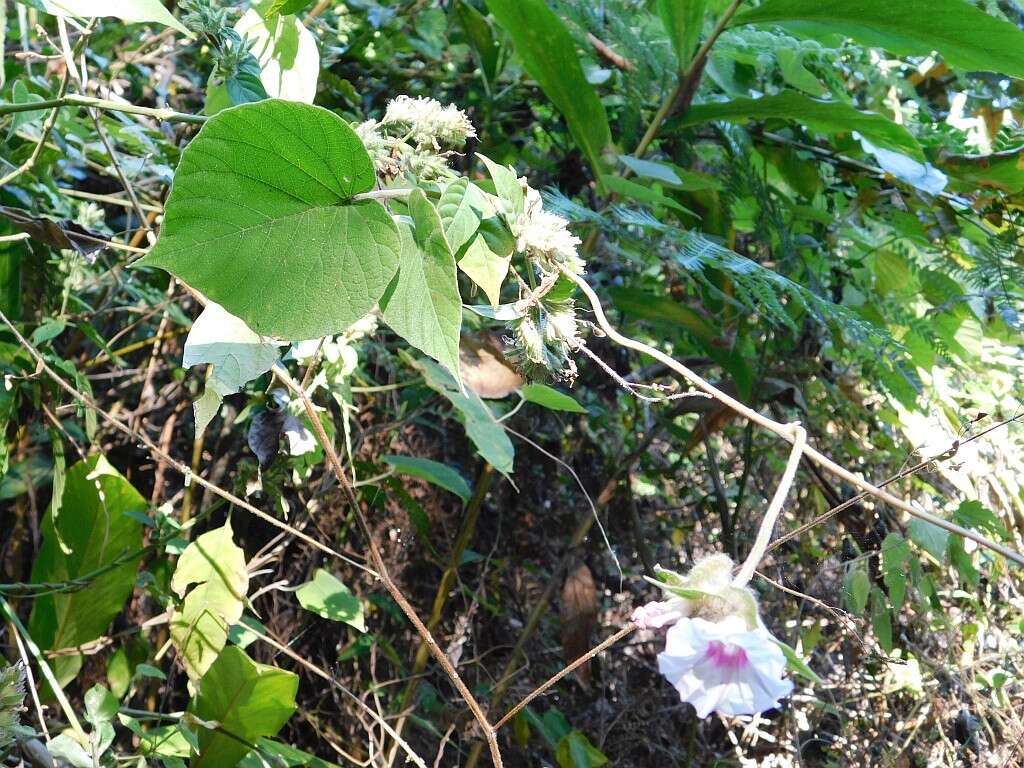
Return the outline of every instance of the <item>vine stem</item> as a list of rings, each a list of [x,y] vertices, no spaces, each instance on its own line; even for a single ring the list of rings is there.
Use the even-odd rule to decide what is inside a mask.
[[[209,119],[203,115],[183,113],[167,108],[152,108],[139,106],[129,103],[109,100],[77,94],[64,94],[56,98],[44,101],[0,105],[0,116],[24,112],[46,110],[72,106],[83,107],[150,117],[164,122],[202,124]]]
[[[584,279],[560,264],[561,272],[582,291],[591,305],[600,327],[611,340],[623,347],[647,354],[665,365],[695,386],[745,418],[792,443],[798,440],[790,425],[778,422],[760,413],[715,387],[700,376],[668,355],[653,347],[620,334],[609,322],[599,298]],[[810,445],[804,443],[801,453],[827,471],[872,496],[910,515],[970,540],[1024,567],[1024,555],[992,540],[979,533],[917,508],[905,501],[877,487],[843,467]]]
[[[386,564],[374,538],[373,533],[338,455],[321,422],[309,396],[280,364],[276,364],[273,369],[274,374],[292,393],[300,398],[312,427],[325,453],[332,471],[345,493],[367,542],[371,562],[378,574],[380,581],[410,622],[469,708],[474,718],[484,733],[495,768],[503,768],[503,763],[495,731],[482,708],[457,671],[402,591],[389,575]]]
[[[635,157],[642,158],[653,141],[665,120],[677,109],[686,109],[694,96],[711,49],[741,5],[744,0],[734,0],[719,18],[713,30],[698,49],[688,67],[679,77],[675,87],[659,108],[634,152]]]
[[[602,642],[585,653],[554,675],[541,685],[535,689],[514,706],[495,724],[494,729],[498,730],[513,718],[532,701],[576,669],[637,629],[637,624],[630,622],[628,624]]]
[[[798,467],[803,455],[807,437],[806,431],[798,422],[789,425],[792,442],[792,449],[782,477],[763,519],[751,550],[734,580],[735,587],[745,587],[753,576],[770,543],[776,522],[790,491]]]
[[[462,561],[463,555],[476,531],[480,511],[491,484],[494,472],[492,465],[485,462],[479,475],[473,495],[464,512],[462,524],[449,553],[447,563],[436,591],[431,612],[426,623],[427,627],[432,633],[440,623],[443,612],[456,581],[458,569]],[[400,706],[405,708],[413,698],[419,684],[419,677],[425,670],[429,657],[428,646],[421,640],[414,658],[414,663],[409,676],[409,680],[400,698]],[[408,716],[404,711],[395,726],[395,731],[401,736]],[[387,763],[388,768],[393,765],[397,754],[397,743],[389,755]]]

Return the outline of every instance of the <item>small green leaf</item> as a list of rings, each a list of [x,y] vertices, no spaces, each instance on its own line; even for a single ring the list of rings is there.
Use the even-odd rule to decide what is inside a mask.
[[[313,580],[300,586],[296,592],[296,596],[303,608],[330,620],[343,622],[362,632],[366,631],[365,619],[362,603],[341,581],[324,569],[317,569]]]
[[[95,728],[99,728],[101,724],[111,722],[118,712],[119,705],[118,701],[108,689],[100,684],[96,684],[85,694],[84,701],[86,709],[86,719]]]
[[[561,768],[597,768],[608,764],[608,758],[590,742],[588,738],[581,732],[577,730],[573,730],[561,739],[555,750],[556,760]]]
[[[824,682],[795,650],[787,644],[775,639],[774,641],[783,653],[786,659],[788,668],[797,674],[817,684],[824,684]]]
[[[296,14],[302,11],[312,3],[312,0],[272,0],[263,15],[268,19],[277,14],[285,15],[290,14]]]
[[[497,21],[509,34],[526,71],[538,84],[566,120],[570,131],[597,174],[603,166],[602,155],[606,147],[613,143],[605,109],[597,94],[585,78],[572,38],[561,21],[544,0],[487,0],[487,6]]]
[[[602,174],[600,178],[607,189],[616,194],[645,204],[670,208],[696,217],[697,214],[669,197],[648,186],[617,176]]]
[[[382,460],[391,466],[400,474],[415,476],[432,483],[453,493],[460,497],[463,502],[468,502],[472,492],[468,483],[456,470],[444,464],[424,458],[392,455],[385,455]]]
[[[500,472],[507,474],[513,470],[514,448],[505,430],[495,419],[491,411],[479,396],[472,392],[462,393],[458,385],[446,371],[431,361],[426,359],[409,361],[422,373],[428,386],[444,396],[451,402],[464,426],[467,434],[483,458]]]
[[[249,69],[241,65],[238,70],[227,77],[225,83],[227,95],[233,105],[241,105],[264,100],[268,98],[268,94],[260,78],[258,63],[253,60],[253,64]]]
[[[962,502],[954,514],[954,521],[964,526],[994,535],[1004,540],[1008,538],[1008,534],[1006,528],[996,515],[977,500],[968,500]]]
[[[470,241],[458,263],[458,267],[483,290],[493,308],[497,307],[500,302],[501,288],[508,274],[512,257],[511,251],[504,255],[497,253],[493,249],[485,231],[482,230]]]
[[[899,533],[890,532],[883,541],[881,549],[882,567],[884,573],[902,571],[905,562],[910,555],[910,549],[908,544]]]
[[[671,187],[681,187],[685,184],[674,166],[670,164],[641,159],[628,155],[620,155],[619,160],[639,177],[652,179]]]
[[[844,582],[844,595],[848,606],[852,612],[859,615],[863,613],[867,603],[871,587],[869,576],[861,567],[854,567],[847,575]]]
[[[889,606],[884,593],[876,587],[871,590],[871,616],[872,626],[879,644],[886,653],[891,653],[893,649],[893,641],[891,617]]]
[[[341,118],[319,107],[273,99],[224,110],[210,119],[185,150],[176,174],[159,239],[149,254],[135,264],[165,268],[245,322],[254,332],[287,340],[303,340],[341,332],[370,311],[382,297],[398,267],[401,243],[396,225],[384,207],[374,200],[352,201],[353,195],[371,190],[377,176],[359,137]]]
[[[226,647],[199,682],[199,693],[190,703],[188,711],[201,721],[218,723],[218,729],[199,728],[198,735],[199,754],[192,758],[189,768],[225,768],[236,765],[249,750],[249,745],[262,738],[275,736],[295,711],[298,676],[290,672],[253,662],[238,646]]]
[[[909,522],[907,529],[910,539],[927,552],[941,564],[944,560],[949,538],[949,532],[929,522],[915,518]]]
[[[682,71],[688,66],[695,51],[702,29],[707,0],[657,0],[657,10],[672,43],[677,59],[678,70]]]
[[[459,341],[462,317],[461,300],[458,289],[455,260],[437,211],[422,190],[417,189],[409,196],[409,209],[415,227],[411,233],[406,226],[400,227],[402,246],[399,273],[380,301],[384,319],[392,329],[412,345],[442,363],[458,380],[459,376]]]
[[[503,166],[493,162],[483,154],[478,153],[477,156],[485,165],[494,185],[496,195],[505,207],[503,214],[510,227],[514,226],[518,218],[523,214],[525,207],[525,193],[512,166]]]
[[[586,409],[573,398],[547,385],[536,383],[525,385],[521,391],[523,398],[529,402],[554,410],[578,413],[587,413]]]

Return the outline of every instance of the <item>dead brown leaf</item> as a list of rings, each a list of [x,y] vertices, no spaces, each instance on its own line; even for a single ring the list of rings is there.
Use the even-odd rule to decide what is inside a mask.
[[[482,398],[497,399],[506,397],[521,387],[525,381],[520,375],[506,360],[501,350],[500,341],[488,334],[465,335],[461,340],[460,349],[460,359],[462,380],[468,388]]]
[[[560,611],[563,652],[566,663],[573,661],[591,649],[591,639],[596,626],[598,610],[597,593],[591,571],[585,563],[582,563],[570,570],[562,589]],[[581,684],[585,686],[589,685],[591,674],[589,662],[577,668],[576,674]]]

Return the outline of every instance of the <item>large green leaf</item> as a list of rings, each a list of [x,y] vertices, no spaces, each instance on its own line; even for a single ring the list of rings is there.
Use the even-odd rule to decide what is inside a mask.
[[[187,35],[192,35],[164,6],[159,0],[42,0],[43,7],[50,13],[85,18],[104,16],[112,16],[127,22],[154,22],[171,27]]]
[[[390,215],[377,201],[351,201],[353,195],[371,190],[375,182],[374,168],[359,138],[342,119],[322,108],[280,100],[267,100],[226,109],[210,119],[185,151],[175,177],[160,236],[151,253],[137,263],[166,269],[222,306],[260,334],[296,341],[340,332],[370,311],[383,295],[399,265],[400,238]]]
[[[962,69],[1000,72],[1017,77],[1024,77],[1024,34],[1012,24],[989,15],[966,0],[928,0],[924,2],[912,2],[908,0],[768,0],[759,6],[737,16],[732,24],[781,23],[799,33],[815,36],[839,33],[866,45],[882,48],[900,55],[926,55],[937,50],[951,66]]]
[[[459,340],[462,316],[461,301],[457,281],[455,260],[439,214],[422,190],[417,189],[409,196],[409,210],[415,227],[411,233],[405,225],[401,227],[402,247],[399,273],[381,300],[384,319],[393,330],[414,346],[437,360],[459,378]]]
[[[44,518],[42,529],[44,539],[32,569],[32,582],[63,582],[90,575],[86,586],[75,591],[44,594],[35,599],[29,623],[29,632],[39,646],[47,650],[75,647],[100,638],[120,611],[133,588],[142,545],[141,524],[135,516],[147,509],[147,502],[124,477],[101,456],[97,455],[77,463],[67,471],[59,516],[55,521],[51,509]],[[81,655],[62,655],[51,660],[56,679],[62,684],[74,678],[83,661]],[[71,551],[67,554],[60,548],[61,541]],[[114,563],[128,555],[134,556],[118,564]],[[110,568],[93,577],[95,572]]]
[[[288,720],[296,709],[295,699],[298,687],[298,676],[290,672],[254,662],[238,647],[230,646],[222,652],[200,681],[198,696],[190,703],[189,712],[203,721],[217,724],[216,730],[200,727],[198,736],[199,752],[190,762],[192,768],[232,768],[250,751],[248,745],[262,738],[274,736]]]
[[[742,98],[724,102],[695,105],[685,115],[671,122],[672,127],[697,125],[716,120],[732,122],[775,119],[795,122],[817,132],[829,135],[846,134],[856,131],[876,145],[922,160],[923,154],[915,138],[903,127],[876,113],[862,111],[841,102],[821,101],[790,90],[756,99]]]
[[[498,22],[509,34],[526,71],[539,84],[543,91],[565,118],[570,131],[597,173],[603,165],[601,158],[604,149],[611,144],[611,134],[604,106],[585,77],[572,39],[562,22],[548,6],[546,0],[487,0],[488,7]]]
[[[463,393],[454,379],[443,369],[431,361],[426,359],[412,361],[413,365],[422,373],[428,386],[444,396],[451,402],[464,426],[467,434],[483,458],[494,467],[506,475],[513,470],[514,448],[504,428],[497,422],[489,408],[478,395],[471,391]]]
[[[693,55],[702,30],[704,16],[706,8],[706,0],[657,0],[657,9],[668,34],[677,57],[679,69],[684,69],[688,66]]]
[[[197,680],[207,672],[226,644],[229,628],[241,618],[249,580],[244,553],[233,541],[231,525],[229,521],[224,526],[203,534],[186,547],[178,561],[171,583],[171,589],[184,600],[173,611],[170,622],[171,638],[190,679]],[[191,584],[197,585],[189,591]]]

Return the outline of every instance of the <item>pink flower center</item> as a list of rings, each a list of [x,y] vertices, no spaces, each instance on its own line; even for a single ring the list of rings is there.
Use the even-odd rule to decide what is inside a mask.
[[[749,664],[746,652],[741,646],[712,639],[708,644],[706,657],[714,666],[731,670],[736,670]]]

